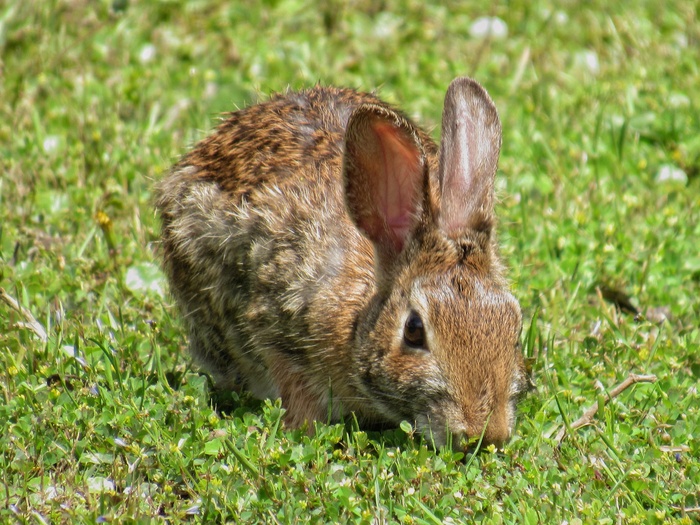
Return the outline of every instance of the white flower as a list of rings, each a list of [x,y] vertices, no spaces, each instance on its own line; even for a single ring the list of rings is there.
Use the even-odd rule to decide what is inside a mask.
[[[687,174],[681,169],[673,165],[665,164],[661,165],[655,177],[655,181],[658,183],[669,182],[678,182],[683,184],[687,184]]]
[[[45,138],[42,145],[44,152],[48,154],[52,153],[56,151],[59,145],[59,140],[58,136],[50,135]]]
[[[485,38],[489,37],[496,40],[506,39],[508,32],[508,28],[506,22],[497,17],[480,17],[474,21],[470,27],[469,33],[474,38]]]
[[[139,59],[142,64],[145,64],[150,62],[155,58],[156,54],[156,47],[152,44],[145,44],[141,49],[139,55]]]
[[[575,58],[575,62],[576,66],[584,67],[594,76],[598,74],[600,70],[600,65],[598,56],[596,52],[589,50],[585,50],[576,54]]]

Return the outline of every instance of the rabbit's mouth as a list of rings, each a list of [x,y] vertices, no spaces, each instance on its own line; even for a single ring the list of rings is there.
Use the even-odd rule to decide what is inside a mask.
[[[444,410],[435,411],[431,414],[420,414],[415,419],[417,428],[426,440],[430,442],[437,448],[445,446],[450,446],[455,450],[473,452],[484,449],[491,444],[500,449],[510,439],[513,427],[512,423],[514,418],[510,417],[509,408],[503,413],[492,411],[477,419],[473,422],[467,421],[455,405]]]
[[[447,427],[444,423],[438,424],[437,419],[445,419],[443,418],[432,419],[427,415],[420,415],[416,417],[416,425],[423,438],[432,444],[436,449],[447,445],[448,437],[450,434]]]

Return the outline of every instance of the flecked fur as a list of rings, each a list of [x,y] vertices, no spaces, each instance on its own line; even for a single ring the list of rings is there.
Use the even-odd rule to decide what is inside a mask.
[[[493,182],[500,145],[500,123],[490,98],[476,82],[458,78],[449,87],[444,114],[442,150],[404,115],[370,94],[324,86],[275,96],[269,101],[235,112],[189,152],[156,187],[155,203],[162,220],[162,263],[189,332],[190,352],[222,388],[245,388],[260,398],[282,396],[287,425],[298,426],[313,420],[339,419],[353,411],[363,424],[396,423],[407,419],[441,445],[451,432],[456,439],[484,435],[485,442],[500,445],[511,436],[516,401],[527,383],[518,344],[521,327],[520,305],[508,291],[494,236]],[[414,349],[404,341],[404,322],[413,311],[423,320],[427,347]]]

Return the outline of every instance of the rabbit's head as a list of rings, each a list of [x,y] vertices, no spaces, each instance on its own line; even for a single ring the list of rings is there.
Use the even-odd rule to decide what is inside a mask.
[[[353,112],[346,132],[343,171],[347,209],[356,225],[374,245],[377,294],[359,318],[355,331],[355,364],[357,386],[372,402],[375,410],[391,421],[411,420],[427,437],[442,445],[451,437],[455,446],[472,437],[501,446],[511,435],[514,423],[515,403],[528,384],[519,343],[522,322],[519,303],[509,291],[495,241],[494,180],[501,143],[501,127],[495,106],[484,89],[474,81],[462,77],[452,82],[445,97],[439,157],[417,129],[400,114],[379,105],[365,104]]]

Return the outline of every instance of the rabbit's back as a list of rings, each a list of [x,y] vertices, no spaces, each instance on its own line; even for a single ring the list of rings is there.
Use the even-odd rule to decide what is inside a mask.
[[[376,96],[347,89],[327,87],[316,87],[308,90],[275,95],[272,99],[233,113],[217,128],[216,132],[199,143],[179,164],[196,168],[198,178],[216,181],[222,190],[232,196],[234,204],[270,187],[297,182],[309,184],[308,177],[316,175],[321,183],[328,182],[338,183],[342,158],[343,139],[348,120],[353,111],[365,102],[385,106]]]

